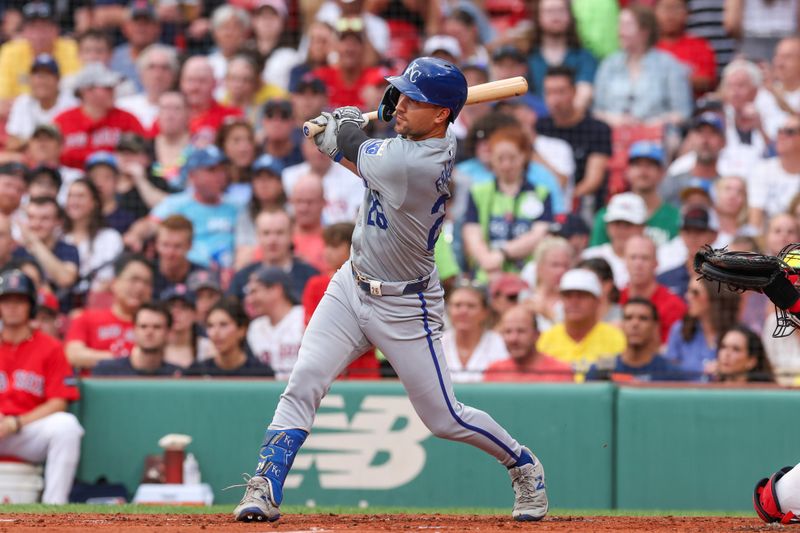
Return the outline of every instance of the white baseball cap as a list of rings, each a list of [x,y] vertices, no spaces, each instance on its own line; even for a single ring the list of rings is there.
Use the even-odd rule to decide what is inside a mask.
[[[573,291],[580,291],[589,293],[598,298],[602,295],[602,290],[599,278],[595,273],[587,269],[576,268],[567,271],[562,277],[560,281],[559,288],[560,292]]]
[[[426,40],[423,49],[423,55],[429,56],[438,51],[443,51],[454,57],[456,60],[460,60],[462,54],[460,46],[456,38],[448,35],[433,35]]]
[[[611,198],[603,219],[607,223],[617,221],[623,221],[638,225],[644,225],[647,219],[647,208],[645,202],[638,194],[630,192],[616,194]]]

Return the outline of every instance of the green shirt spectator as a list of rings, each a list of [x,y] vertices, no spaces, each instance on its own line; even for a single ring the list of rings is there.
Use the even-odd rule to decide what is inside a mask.
[[[577,24],[578,34],[583,45],[598,59],[602,59],[619,49],[618,36],[618,26],[619,6],[617,0],[572,0],[572,12]]]

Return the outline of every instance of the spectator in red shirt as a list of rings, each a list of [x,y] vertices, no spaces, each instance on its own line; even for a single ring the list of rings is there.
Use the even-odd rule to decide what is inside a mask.
[[[190,123],[189,128],[193,144],[199,147],[214,143],[217,131],[227,116],[239,116],[243,113],[239,109],[220,105],[214,98],[216,83],[213,69],[207,57],[203,56],[192,56],[184,63],[180,77],[180,91],[185,95],[190,111]],[[157,123],[155,129],[159,128]]]
[[[650,300],[656,307],[660,321],[660,338],[662,343],[666,342],[672,325],[683,317],[686,312],[686,305],[682,299],[667,288],[656,281],[656,271],[657,265],[656,246],[652,240],[645,236],[635,236],[630,238],[625,247],[624,254],[624,259],[629,276],[629,284],[621,291],[619,304],[623,305],[631,298],[639,297]]]
[[[293,245],[295,254],[321,272],[325,271],[327,267],[324,257],[324,245],[322,219],[322,213],[325,203],[321,178],[312,173],[301,178],[295,183],[290,200],[294,217]]]
[[[704,39],[686,33],[686,26],[689,14],[686,0],[658,0],[655,11],[660,37],[655,47],[671,54],[678,60],[690,68],[690,80],[696,97],[716,87],[716,63],[715,54],[710,44]]]
[[[339,18],[336,29],[339,37],[337,48],[339,58],[337,65],[320,67],[312,71],[314,75],[322,80],[328,89],[329,106],[333,108],[344,106],[352,106],[361,107],[365,104],[360,94],[362,88],[368,84],[368,80],[372,80],[380,69],[365,64],[365,57],[369,46],[366,40],[364,21],[361,17]]]
[[[66,166],[74,168],[82,168],[89,155],[96,151],[114,151],[122,134],[128,132],[145,135],[143,127],[135,116],[116,107],[114,103],[114,89],[120,80],[119,75],[98,62],[86,66],[75,78],[75,91],[81,102],[80,106],[66,110],[57,116],[54,121],[61,131],[64,141],[61,157],[61,162]]]
[[[30,321],[36,312],[36,292],[32,280],[19,270],[5,271],[0,278],[0,319],[4,325],[0,337],[0,432],[0,455],[12,455],[33,463],[46,462],[45,483],[42,501],[46,504],[66,504],[72,486],[80,455],[80,442],[84,432],[74,415],[66,412],[68,402],[80,398],[76,382],[59,341],[31,327]]]
[[[334,273],[345,264],[349,258],[354,224],[347,222],[330,224],[323,230],[322,237],[324,241],[324,256],[326,267],[321,273],[310,278],[307,283],[302,295],[302,302],[305,312],[305,324],[307,325],[320,302]],[[352,362],[340,377],[352,379],[377,379],[381,378],[380,369],[380,363],[375,356],[374,350],[371,349]]]
[[[510,357],[490,364],[484,374],[484,381],[517,381],[521,382],[546,381],[573,382],[574,378],[571,366],[537,351],[536,346],[539,334],[534,313],[524,306],[518,304],[508,309],[503,315],[498,326],[498,330],[502,337]]]
[[[134,345],[133,330],[133,320],[135,313],[142,304],[151,300],[152,293],[153,273],[152,266],[144,257],[137,255],[123,255],[114,263],[114,279],[111,285],[113,300],[110,309],[86,309],[72,321],[66,336],[66,353],[72,366],[85,369],[93,368],[101,360],[129,356]]]

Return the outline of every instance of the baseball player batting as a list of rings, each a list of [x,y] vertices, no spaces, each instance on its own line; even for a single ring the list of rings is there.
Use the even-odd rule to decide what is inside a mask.
[[[773,337],[786,337],[800,327],[800,243],[787,245],[776,257],[748,252],[729,252],[724,249],[713,249],[707,247],[696,254],[694,262],[695,270],[700,276],[726,285],[733,290],[751,290],[765,294],[776,305],[778,318]],[[767,523],[779,522],[783,524],[800,523],[800,465],[784,467],[767,478],[763,478],[756,483],[753,496],[754,508],[760,518]]]
[[[486,413],[456,401],[441,344],[444,308],[443,293],[434,264],[433,250],[443,222],[457,142],[449,127],[463,107],[467,96],[467,82],[459,69],[444,60],[426,57],[412,61],[401,76],[387,77],[388,85],[379,107],[379,116],[395,115],[397,138],[372,140],[361,129],[366,122],[356,107],[341,107],[311,121],[325,128],[313,138],[319,150],[360,176],[366,188],[352,242],[351,259],[337,271],[306,329],[295,365],[260,448],[256,472],[247,482],[245,494],[233,514],[238,521],[273,521],[279,518],[284,482],[296,456],[311,429],[319,404],[333,381],[351,361],[373,345],[384,353],[402,382],[417,414],[435,436],[468,443],[489,453],[508,469],[516,499],[512,515],[517,520],[540,520],[548,511],[544,470],[539,460]]]

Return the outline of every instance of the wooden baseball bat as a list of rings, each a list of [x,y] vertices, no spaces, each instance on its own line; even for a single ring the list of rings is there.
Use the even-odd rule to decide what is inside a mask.
[[[518,76],[494,81],[472,86],[468,88],[468,93],[465,105],[468,105],[494,101],[521,95],[526,93],[528,89],[528,83],[524,77]],[[324,126],[320,126],[309,121],[303,124],[303,132],[305,136],[309,138],[314,136],[324,130]],[[368,121],[374,120],[378,118],[377,111],[371,111],[362,116]]]

